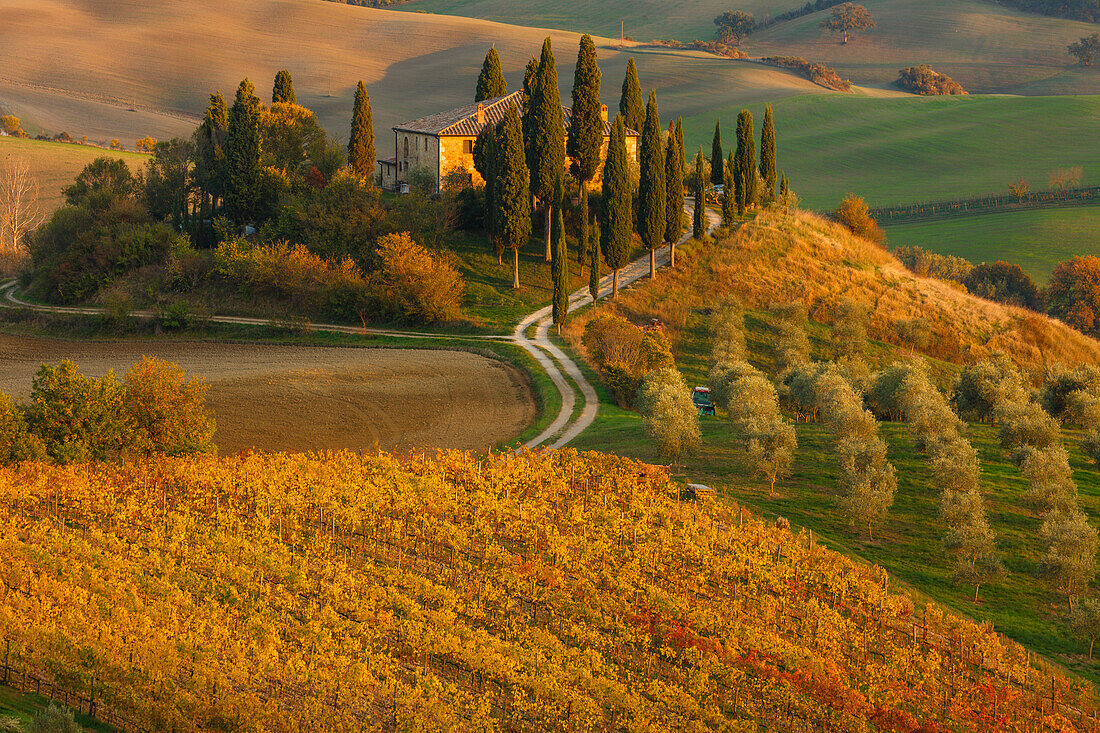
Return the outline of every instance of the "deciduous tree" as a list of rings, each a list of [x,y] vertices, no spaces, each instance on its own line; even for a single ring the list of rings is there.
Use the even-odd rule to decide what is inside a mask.
[[[1046,295],[1050,313],[1078,330],[1091,335],[1100,332],[1100,258],[1090,255],[1084,255],[1059,264],[1055,267],[1050,279]]]
[[[842,44],[848,44],[849,35],[876,28],[876,24],[871,13],[863,5],[846,2],[833,8],[830,17],[820,24],[822,28],[843,35]]]
[[[1084,37],[1068,46],[1068,50],[1069,54],[1076,58],[1080,64],[1087,66],[1091,65],[1093,61],[1100,57],[1100,33],[1095,33]]]
[[[1086,596],[1078,599],[1070,610],[1069,619],[1069,626],[1073,633],[1082,638],[1089,640],[1089,659],[1093,658],[1094,645],[1095,641],[1100,635],[1100,598],[1093,596]]]
[[[727,11],[715,18],[714,24],[717,28],[716,33],[717,39],[722,43],[739,45],[743,38],[755,30],[756,24],[754,17],[750,14],[740,10]]]
[[[1041,570],[1053,579],[1057,587],[1071,600],[1091,582],[1095,575],[1095,562],[1098,542],[1096,530],[1089,523],[1086,514],[1075,508],[1069,511],[1055,510],[1048,512],[1040,529],[1040,538],[1048,547],[1040,563]]]
[[[677,464],[682,457],[695,452],[701,440],[697,409],[692,402],[691,393],[679,372],[673,366],[652,370],[645,376],[638,400],[639,407],[643,415],[645,430],[653,441],[659,455],[664,459]]]
[[[45,217],[39,205],[39,186],[26,160],[15,156],[8,156],[0,162],[0,270],[12,270],[27,254],[25,237],[44,221]]]

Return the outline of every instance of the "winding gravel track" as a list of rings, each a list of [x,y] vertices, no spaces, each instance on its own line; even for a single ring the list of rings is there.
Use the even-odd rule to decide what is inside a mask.
[[[542,447],[552,450],[565,446],[591,425],[598,413],[599,401],[596,391],[573,360],[549,339],[549,330],[552,325],[552,306],[547,306],[521,319],[511,336],[466,336],[318,323],[308,324],[313,330],[343,333],[382,335],[401,338],[424,338],[462,340],[494,340],[514,343],[529,353],[547,373],[561,397],[561,406],[554,420],[539,435],[524,444],[531,449]],[[95,315],[103,312],[103,308],[54,306],[33,303],[20,299],[15,292],[17,283],[12,280],[0,284],[0,307],[21,308],[43,312],[77,315]],[[648,253],[619,271],[619,287],[623,289],[648,275],[650,266]],[[211,316],[209,321],[221,324],[266,326],[272,323],[271,319],[228,316]],[[594,302],[586,286],[572,293],[567,301],[570,312]],[[599,282],[598,295],[603,298],[611,294],[613,276],[607,275]],[[657,268],[666,267],[669,262],[669,246],[657,251]],[[707,210],[708,230],[712,231],[719,223],[719,216]],[[134,311],[133,316],[152,317],[153,311]],[[684,209],[691,216],[694,206],[689,202]],[[575,415],[579,395],[582,405],[580,411]],[[689,232],[680,239],[681,244],[690,238]],[[533,327],[533,338],[527,334]]]

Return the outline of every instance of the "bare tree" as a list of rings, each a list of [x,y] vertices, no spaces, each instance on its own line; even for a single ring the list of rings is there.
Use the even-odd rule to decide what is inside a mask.
[[[28,163],[22,158],[7,156],[0,167],[0,271],[11,271],[26,255],[25,238],[28,233],[38,227],[45,218],[39,206],[39,188],[37,180],[32,176]]]

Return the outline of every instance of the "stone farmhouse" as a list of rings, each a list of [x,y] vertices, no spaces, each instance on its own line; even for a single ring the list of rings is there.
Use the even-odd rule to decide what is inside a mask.
[[[400,190],[408,183],[410,170],[426,168],[434,178],[436,192],[445,176],[457,172],[474,185],[485,183],[474,167],[472,151],[477,135],[487,122],[499,124],[509,106],[522,107],[522,92],[518,91],[504,96],[425,117],[395,126],[395,153],[393,157],[378,159],[379,173],[382,187],[388,190]],[[637,161],[639,133],[628,128],[626,142],[628,156]],[[605,159],[611,128],[608,118],[607,105],[602,105],[602,111],[604,140],[601,152],[601,160]],[[562,106],[563,124],[568,131],[571,108]],[[602,164],[592,185],[600,183]]]

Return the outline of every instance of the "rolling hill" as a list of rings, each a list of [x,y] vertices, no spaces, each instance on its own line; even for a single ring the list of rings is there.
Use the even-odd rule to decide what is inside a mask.
[[[1095,24],[1025,14],[988,0],[930,0],[918,3],[901,0],[866,0],[863,4],[873,13],[878,28],[855,36],[844,46],[835,35],[818,27],[829,12],[823,11],[780,24],[749,37],[742,47],[751,56],[796,55],[835,67],[840,74],[862,84],[895,82],[900,68],[926,63],[954,78],[970,92],[1046,94],[1059,93],[1100,94],[1100,69],[1081,69],[1066,52],[1066,45],[1098,30]]]
[[[868,731],[989,731],[1008,724],[1071,731],[1088,728],[1081,716],[1091,698],[1079,680],[1031,657],[1025,649],[932,603],[918,605],[878,568],[848,560],[783,521],[759,519],[714,500],[685,501],[665,469],[611,456],[567,450],[485,457],[461,453],[396,458],[382,453],[169,458],[139,464],[0,467],[0,545],[5,551],[0,615],[13,663],[73,685],[95,678],[100,709],[125,716],[128,726],[160,730],[681,730],[685,720],[701,730]]]
[[[230,98],[242,76],[251,77],[261,97],[267,97],[275,72],[284,67],[292,70],[299,102],[316,111],[328,130],[346,137],[355,82],[363,79],[371,96],[380,153],[387,150],[389,128],[397,122],[469,103],[485,51],[495,44],[513,89],[521,83],[523,67],[548,33],[553,38],[559,63],[559,78],[568,95],[577,40],[576,34],[499,24],[481,20],[369,9],[315,0],[249,0],[227,4],[210,0],[151,6],[136,0],[92,0],[77,4],[55,1],[15,0],[6,8],[0,38],[10,60],[0,78],[0,103],[26,119],[31,126],[105,139],[187,135],[205,106],[208,94],[218,88]],[[661,50],[638,51],[644,85],[658,87],[664,106],[678,114],[700,111],[722,98],[729,105],[821,90],[787,71],[737,64],[707,54]],[[596,39],[605,76],[605,101],[615,106],[627,56],[605,39]]]

